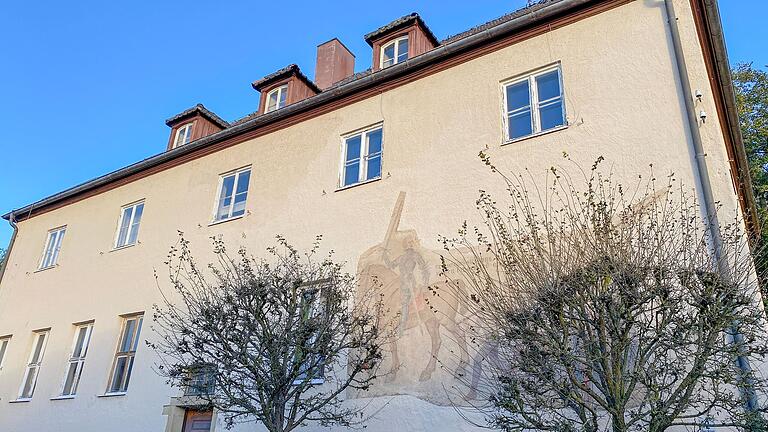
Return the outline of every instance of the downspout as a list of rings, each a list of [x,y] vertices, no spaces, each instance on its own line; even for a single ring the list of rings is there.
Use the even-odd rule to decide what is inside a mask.
[[[711,239],[712,252],[722,274],[729,275],[730,271],[723,258],[724,252],[723,240],[720,234],[716,203],[712,189],[709,172],[706,161],[706,154],[704,150],[694,103],[694,96],[688,79],[689,75],[682,47],[682,43],[678,26],[678,19],[674,9],[673,0],[664,0],[669,27],[674,50],[674,59],[680,83],[682,88],[690,134],[692,139],[694,154],[696,176],[698,180],[707,221],[707,226]],[[739,387],[745,402],[745,408],[749,411],[755,412],[758,406],[756,395],[746,387]],[[743,373],[748,376],[752,371],[747,357],[739,355],[736,360],[736,364]],[[731,335],[734,343],[739,342],[743,339],[742,335],[735,331]]]
[[[12,227],[13,231],[8,247],[5,252],[4,260],[0,264],[0,287],[10,258],[11,251],[15,242],[16,237],[18,232],[18,227],[13,212],[11,212],[9,216],[9,223]]]

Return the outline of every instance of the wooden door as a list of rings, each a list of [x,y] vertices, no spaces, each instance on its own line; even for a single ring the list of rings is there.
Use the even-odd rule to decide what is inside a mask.
[[[187,409],[186,411],[184,423],[183,432],[210,432],[212,423],[212,410],[198,411],[200,410]]]

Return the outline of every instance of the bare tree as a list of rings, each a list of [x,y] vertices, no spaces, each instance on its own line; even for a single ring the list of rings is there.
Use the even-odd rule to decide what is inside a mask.
[[[749,246],[738,219],[727,225],[701,216],[701,207],[672,174],[659,181],[651,175],[628,190],[615,180],[612,172],[600,168],[601,157],[590,170],[551,169],[542,188],[532,175],[500,176],[510,193],[501,203],[482,191],[477,205],[484,222],[473,229],[465,224],[457,237],[445,240],[444,272],[460,273],[468,288],[453,290],[470,307],[466,329],[473,344],[475,362],[472,372],[458,377],[482,397],[476,406],[484,411],[490,426],[509,431],[663,431],[677,425],[699,431],[706,427],[728,426],[749,430],[767,430],[764,420],[766,382],[749,366],[762,363],[768,350],[765,319]],[[713,254],[714,235],[723,243],[721,254]],[[485,154],[480,156],[498,173]]]
[[[382,301],[371,294],[359,293],[355,298],[355,279],[342,271],[342,264],[334,262],[332,254],[320,259],[318,255],[320,237],[309,252],[300,253],[279,236],[276,246],[268,248],[269,260],[254,259],[243,248],[232,258],[221,239],[213,239],[215,263],[201,268],[195,262],[187,240],[181,235],[179,245],[171,250],[169,260],[171,292],[164,292],[165,303],[155,306],[153,329],[158,333],[158,342],[148,342],[161,358],[158,368],[171,384],[186,390],[217,410],[225,419],[227,427],[247,421],[261,422],[271,432],[288,432],[309,422],[349,426],[361,421],[361,408],[342,402],[346,389],[366,390],[376,377],[382,346],[392,327],[381,321]]]

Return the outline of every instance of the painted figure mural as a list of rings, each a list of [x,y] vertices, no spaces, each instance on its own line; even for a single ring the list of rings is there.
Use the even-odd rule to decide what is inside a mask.
[[[383,241],[365,251],[359,258],[357,271],[360,278],[360,290],[377,290],[382,294],[387,309],[397,324],[396,337],[389,349],[389,356],[385,358],[383,382],[377,384],[371,392],[376,395],[410,394],[437,404],[449,404],[447,390],[459,385],[454,378],[456,373],[463,373],[470,363],[466,337],[460,325],[462,308],[456,296],[449,295],[445,278],[441,275],[439,251],[427,249],[422,244],[417,232],[411,229],[401,230],[399,226],[405,202],[405,192],[400,192]]]

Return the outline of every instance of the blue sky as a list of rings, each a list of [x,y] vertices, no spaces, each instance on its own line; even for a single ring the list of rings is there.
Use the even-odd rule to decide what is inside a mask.
[[[0,12],[0,156],[0,214],[163,151],[169,135],[163,120],[199,102],[229,121],[256,110],[259,96],[249,83],[290,63],[297,63],[308,76],[313,77],[316,45],[337,36],[357,55],[356,71],[370,67],[370,50],[362,35],[406,13],[419,12],[439,39],[497,17],[522,6],[526,1],[432,1],[410,2],[395,0],[380,2],[341,1],[331,2],[294,2],[289,10],[284,2],[248,1],[207,2],[194,0],[115,2],[84,0],[73,2],[45,1],[5,3]],[[762,67],[768,64],[768,28],[763,21],[768,14],[768,2],[761,0],[721,0],[721,10],[731,63],[750,61]],[[0,221],[0,248],[8,243],[12,230],[5,221]]]

